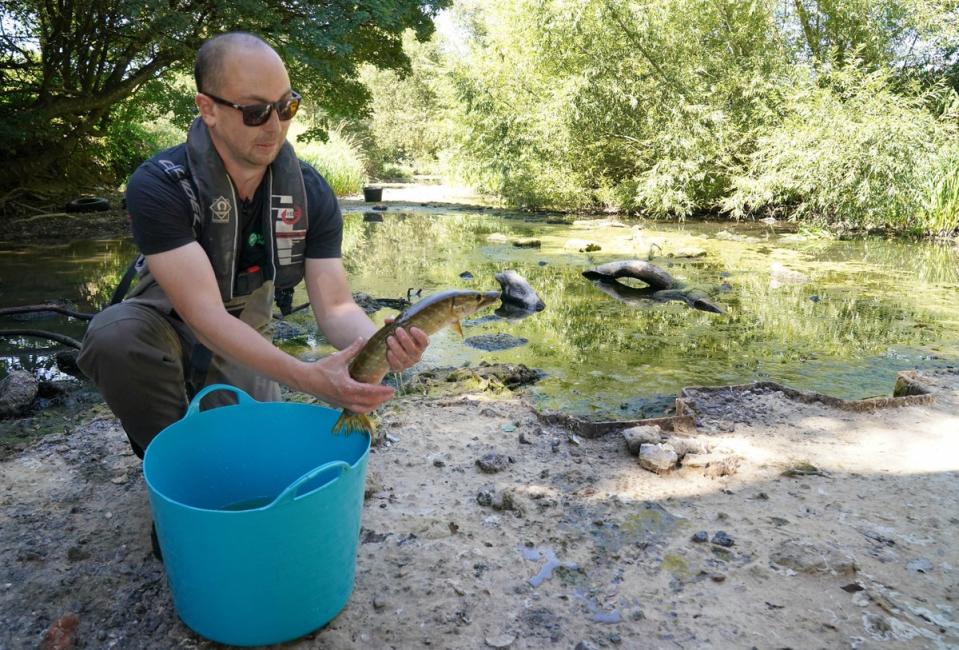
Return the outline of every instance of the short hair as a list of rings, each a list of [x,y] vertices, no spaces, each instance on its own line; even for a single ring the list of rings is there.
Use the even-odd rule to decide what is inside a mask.
[[[251,33],[238,31],[221,34],[205,41],[198,51],[194,68],[194,76],[198,93],[209,91],[216,92],[216,80],[222,76],[224,64],[227,54],[236,47],[264,47],[273,51],[272,47],[261,38]]]

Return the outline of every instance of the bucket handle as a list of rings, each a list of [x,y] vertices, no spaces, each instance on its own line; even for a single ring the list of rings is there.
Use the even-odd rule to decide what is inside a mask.
[[[286,488],[282,491],[270,505],[270,507],[284,503],[287,503],[294,500],[294,496],[299,488],[317,476],[333,468],[340,468],[340,476],[352,466],[344,460],[333,460],[310,470],[294,481]]]
[[[226,390],[235,393],[238,404],[253,403],[258,403],[248,393],[234,386],[225,384],[213,384],[204,388],[196,394],[190,403],[183,418],[195,415],[200,412],[200,401],[207,395],[218,390]]]

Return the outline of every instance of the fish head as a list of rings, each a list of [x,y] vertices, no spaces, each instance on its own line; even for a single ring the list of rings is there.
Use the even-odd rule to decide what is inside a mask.
[[[452,304],[452,310],[457,318],[465,318],[486,307],[494,304],[500,300],[500,292],[496,291],[478,292],[480,291],[465,291],[454,296]]]

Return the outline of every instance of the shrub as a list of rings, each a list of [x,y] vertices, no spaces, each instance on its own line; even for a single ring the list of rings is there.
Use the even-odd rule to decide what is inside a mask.
[[[797,75],[791,96],[787,96],[784,119],[771,125],[759,138],[740,175],[733,178],[733,192],[721,205],[738,218],[748,213],[782,211],[791,218],[835,225],[915,227],[922,211],[924,180],[948,136],[947,127],[925,108],[926,98],[919,94],[899,94],[892,91],[887,72],[863,72],[857,66],[849,66],[816,79],[814,75]]]
[[[328,131],[326,142],[299,142],[295,146],[298,157],[314,166],[329,184],[337,196],[343,196],[359,193],[366,180],[364,157],[356,139],[345,133],[342,124]],[[304,131],[305,127],[296,128],[295,123],[290,132],[290,140],[295,141],[295,135]]]

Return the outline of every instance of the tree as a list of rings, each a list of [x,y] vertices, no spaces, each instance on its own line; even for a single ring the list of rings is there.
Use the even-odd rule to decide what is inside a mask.
[[[175,73],[189,73],[198,47],[206,38],[225,31],[240,30],[256,33],[275,46],[288,65],[292,81],[308,103],[332,118],[364,115],[370,95],[357,79],[357,67],[365,62],[387,69],[407,70],[410,64],[402,48],[402,32],[411,28],[419,40],[426,40],[433,31],[432,18],[452,0],[327,0],[321,3],[296,0],[241,0],[225,3],[203,0],[69,0],[55,3],[36,0],[0,0],[0,153],[9,171],[0,181],[0,192],[15,187],[41,188],[50,183],[59,183],[74,171],[91,168],[92,146],[106,134],[120,104],[137,100],[144,106],[166,103]]]

